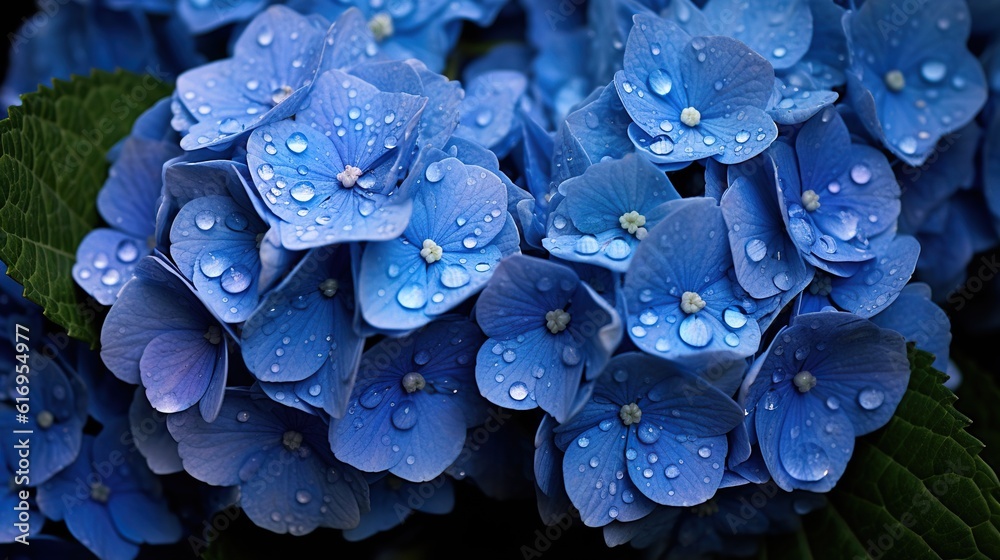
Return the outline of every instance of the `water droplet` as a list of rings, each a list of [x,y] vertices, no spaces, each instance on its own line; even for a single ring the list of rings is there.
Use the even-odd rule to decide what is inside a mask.
[[[273,31],[265,28],[258,34],[257,38],[257,42],[260,46],[265,47],[269,46],[273,42],[274,36]]]
[[[767,255],[767,247],[764,241],[755,238],[747,241],[745,248],[748,258],[754,262],[760,262]]]
[[[629,257],[632,250],[630,245],[622,239],[616,238],[609,243],[604,252],[607,257],[613,260],[623,260]]]
[[[744,143],[748,141],[750,137],[750,133],[746,130],[742,130],[735,135],[735,140],[739,143]]]
[[[911,155],[915,154],[917,148],[917,144],[916,139],[911,136],[907,136],[899,140],[898,147],[904,154]]]
[[[304,152],[307,149],[308,145],[306,137],[301,132],[295,132],[288,137],[286,141],[286,145],[289,150],[297,154]]]
[[[238,421],[242,423],[248,421],[250,416],[248,411],[239,411],[236,417]]]
[[[302,490],[298,490],[295,495],[297,502],[304,505],[311,501],[311,495],[308,491]]]
[[[652,143],[650,144],[649,148],[651,152],[657,155],[666,155],[672,152],[674,148],[673,140],[666,136],[659,136],[654,138]]]
[[[826,403],[827,407],[831,410],[835,410],[839,409],[840,405],[838,397],[833,396],[827,397]]]
[[[124,240],[119,243],[116,252],[117,258],[124,263],[130,263],[136,260],[139,255],[139,249],[136,243],[131,240]]]
[[[682,341],[694,347],[702,347],[706,346],[711,342],[713,335],[712,331],[708,323],[697,314],[693,314],[688,316],[680,323],[679,330],[679,334]]]
[[[195,217],[195,223],[198,229],[205,231],[209,230],[214,226],[216,218],[215,214],[210,211],[206,210],[198,213]]]
[[[883,404],[885,395],[880,389],[868,388],[861,391],[858,396],[858,402],[865,410],[875,410]]]
[[[655,93],[662,96],[668,95],[672,88],[672,81],[668,73],[662,69],[655,69],[649,74],[648,82],[651,90]]]
[[[393,410],[391,416],[392,425],[401,430],[409,430],[415,425],[417,420],[416,415],[416,410],[413,401],[409,400],[403,400]]]
[[[482,108],[477,114],[475,120],[477,125],[481,127],[486,127],[492,122],[493,118],[493,111],[488,108]]]
[[[427,300],[426,292],[422,285],[411,283],[399,290],[397,294],[397,300],[404,308],[411,309],[419,309],[425,307]]]
[[[508,392],[509,392],[510,397],[516,401],[523,401],[528,395],[528,390],[527,385],[522,382],[515,382],[510,387]],[[585,447],[590,442],[585,438],[581,438],[578,442],[579,447]],[[586,443],[582,442],[586,441]]]
[[[577,440],[577,445],[581,448],[585,448],[589,446],[590,442],[589,438],[585,437],[582,437]],[[521,400],[523,400],[523,396]]]
[[[266,164],[266,163],[259,166],[257,170],[258,175],[263,181],[268,181],[274,177],[274,170],[270,164]]]
[[[600,247],[596,237],[589,235],[584,235],[578,239],[575,245],[575,251],[580,254],[585,255],[591,255],[597,253]]]
[[[660,430],[658,428],[647,422],[643,422],[640,426],[637,432],[638,438],[641,441],[646,444],[653,444],[657,442],[661,434]]]
[[[453,289],[462,287],[466,285],[470,282],[470,276],[466,269],[458,265],[448,265],[441,273],[441,283],[445,286]]]
[[[931,59],[924,62],[921,66],[921,76],[930,83],[939,83],[945,78],[947,71],[946,65],[940,61]]]
[[[680,474],[680,470],[677,465],[671,464],[665,468],[664,472],[666,477],[670,479],[676,479]]]
[[[850,172],[850,176],[854,182],[860,185],[864,185],[868,183],[872,176],[871,170],[865,164],[858,164],[853,166]]]

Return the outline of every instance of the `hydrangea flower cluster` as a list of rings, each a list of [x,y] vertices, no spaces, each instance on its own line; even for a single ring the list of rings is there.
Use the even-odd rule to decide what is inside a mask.
[[[161,15],[199,36],[236,27],[230,52],[178,67],[175,92],[141,117],[118,150],[96,205],[106,224],[81,242],[72,274],[79,287],[109,308],[101,333],[100,361],[86,352],[38,372],[46,389],[32,424],[52,445],[36,462],[37,507],[100,558],[134,558],[140,545],[176,542],[187,522],[163,497],[167,474],[182,473],[206,512],[235,502],[264,530],[298,535],[333,527],[353,541],[392,528],[413,512],[447,514],[455,503],[454,482],[468,478],[493,497],[534,488],[543,522],[575,507],[584,525],[601,529],[609,546],[664,547],[673,558],[715,554],[764,534],[791,530],[843,476],[858,438],[890,420],[908,385],[907,342],[934,353],[940,370],[949,368],[950,319],[939,306],[960,283],[975,252],[997,245],[1000,220],[997,43],[979,61],[968,46],[973,20],[964,0],[932,2],[895,24],[890,0],[869,0],[846,8],[831,0],[594,0],[566,15],[552,2],[370,0],[294,0],[287,2],[104,2],[72,9]],[[527,438],[468,443],[506,410],[537,429],[529,477],[518,460]],[[463,20],[488,26],[504,10],[498,30],[520,38],[469,61],[456,49]],[[780,492],[760,517],[735,529],[724,522],[742,498],[770,485]],[[96,459],[114,452],[128,459],[110,475],[93,472]],[[434,484],[433,498],[406,506],[403,494],[421,484]],[[22,87],[16,65],[6,87]],[[0,408],[14,406],[6,390]]]

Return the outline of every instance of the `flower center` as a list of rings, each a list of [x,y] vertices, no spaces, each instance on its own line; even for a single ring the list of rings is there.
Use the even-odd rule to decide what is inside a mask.
[[[332,278],[328,278],[322,282],[319,286],[319,290],[325,297],[330,298],[334,297],[338,291],[339,285],[338,281]]]
[[[688,314],[693,314],[698,312],[706,306],[706,303],[697,292],[686,291],[682,295],[680,304],[681,310]]]
[[[96,482],[91,484],[90,489],[90,497],[95,501],[102,503],[107,503],[110,495],[110,488],[101,482]]]
[[[622,406],[619,413],[622,423],[626,426],[639,423],[641,419],[642,412],[636,403],[633,402]]]
[[[296,451],[301,447],[303,440],[303,435],[299,432],[292,430],[288,430],[283,434],[282,443],[285,448],[290,451]]]
[[[560,309],[556,309],[546,313],[545,317],[546,321],[546,326],[552,334],[557,334],[565,330],[570,322],[571,318],[570,314],[564,310]]]
[[[346,165],[344,171],[338,173],[337,178],[344,188],[353,188],[357,183],[359,179],[363,174],[363,172],[360,168],[350,165]]]
[[[53,425],[54,421],[54,417],[52,413],[46,410],[43,410],[37,415],[36,420],[37,425],[43,429],[47,429]]]
[[[279,104],[288,98],[294,91],[289,85],[283,85],[273,91],[271,96],[272,101],[275,105]]]
[[[695,107],[687,107],[681,111],[680,119],[683,124],[689,127],[694,127],[701,123],[701,114]]]
[[[415,372],[411,372],[404,375],[402,379],[402,386],[407,393],[411,393],[424,389],[426,385],[426,382],[424,378],[420,373]]]
[[[375,39],[380,42],[386,38],[392,36],[394,32],[394,28],[392,16],[385,12],[380,12],[373,17],[368,23],[369,28],[373,34]]]
[[[817,210],[820,206],[820,197],[814,190],[805,190],[801,196],[801,203],[806,210],[811,212]]]
[[[829,275],[818,273],[818,271],[809,286],[809,290],[811,294],[821,296],[828,296],[832,291],[832,280]]]
[[[793,383],[801,393],[805,393],[815,387],[817,382],[815,376],[808,371],[802,371],[793,376]]]
[[[906,84],[904,75],[899,69],[894,69],[887,72],[886,73],[883,78],[888,89],[894,92],[898,92],[904,89]]]
[[[210,344],[217,345],[221,343],[222,339],[222,333],[221,328],[215,325],[211,325],[208,329],[203,336]]]
[[[628,233],[635,235],[637,239],[641,240],[645,238],[648,232],[644,226],[647,219],[636,211],[631,211],[620,216],[619,221],[622,228],[628,231]]]
[[[429,264],[431,264],[441,260],[443,253],[443,249],[434,241],[430,239],[425,239],[421,250],[420,251],[420,256]]]

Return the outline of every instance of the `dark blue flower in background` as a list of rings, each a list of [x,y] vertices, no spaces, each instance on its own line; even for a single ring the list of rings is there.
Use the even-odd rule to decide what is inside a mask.
[[[520,72],[503,70],[484,73],[467,82],[461,109],[461,124],[455,132],[456,136],[474,141],[496,153],[498,158],[504,158],[521,139],[521,131],[520,120],[522,116],[520,109],[525,102],[524,98],[528,85],[527,77]]]
[[[890,419],[907,388],[910,372],[903,336],[848,313],[824,312],[799,315],[790,326],[780,331],[767,351],[757,359],[741,390],[741,401],[748,414],[745,422],[748,430],[755,431],[766,466],[776,484],[786,491],[801,489],[819,492],[829,491],[840,478],[854,450],[854,438],[880,428]]]
[[[519,251],[519,236],[513,219],[507,211],[507,188],[497,175],[482,167],[464,164],[455,157],[416,166],[402,188],[413,192],[413,212],[408,226],[401,236],[393,240],[368,244],[362,257],[357,296],[365,320],[376,328],[397,331],[417,328],[446,312],[483,288],[493,273],[493,269],[503,257]]]
[[[723,163],[738,163],[759,154],[777,137],[777,127],[764,110],[773,91],[774,71],[767,61],[738,41],[723,37],[691,37],[671,21],[638,14],[626,48],[624,70],[615,75],[615,84],[622,101],[636,125],[628,131],[646,156],[655,162],[674,165],[711,157]]]
[[[242,327],[242,354],[248,368],[261,383],[264,390],[273,397],[278,391],[287,391],[316,409],[322,409],[335,418],[342,417],[345,412],[364,344],[364,338],[358,335],[353,327],[355,309],[351,249],[344,244],[335,249],[323,248],[311,250],[279,286],[269,293]]]
[[[922,4],[918,11],[906,14],[906,22],[895,23],[893,10],[900,10],[892,0],[871,0],[843,17],[850,55],[850,68],[847,75],[851,102],[868,131],[907,164],[916,166],[924,163],[941,137],[964,126],[974,118],[986,101],[986,84],[982,67],[966,47],[971,25],[967,3],[960,0],[944,0]]]
[[[741,422],[742,412],[733,400],[717,389],[701,382],[695,373],[644,354],[627,353],[611,360],[595,388],[593,397],[576,416],[556,429],[556,443],[565,453],[562,469],[567,491],[583,522],[589,526],[603,526],[613,521],[631,521],[648,515],[657,503],[675,506],[693,506],[712,498],[721,483],[728,444],[725,434]]]
[[[480,393],[493,403],[509,409],[523,410],[539,407],[564,422],[589,395],[589,382],[584,389],[580,385],[596,378],[621,339],[621,324],[616,311],[582,281],[573,270],[560,264],[522,255],[514,255],[503,260],[477,302],[476,317],[488,339],[479,351],[476,361],[476,376]]]
[[[191,288],[176,271],[158,257],[150,256],[143,259],[136,268],[135,277],[126,284],[103,324],[101,336],[101,357],[110,370],[122,381],[145,386],[147,397],[156,410],[169,413],[178,412],[198,404],[202,416],[207,420],[214,419],[221,407],[228,369],[229,331],[217,317],[204,307]]]
[[[167,425],[167,415],[156,410],[150,403],[142,387],[137,387],[134,392],[132,400],[128,410],[128,420],[132,438],[131,442],[146,460],[146,464],[153,473],[161,475],[176,473],[184,470],[177,449],[177,443],[170,434]]]
[[[814,21],[809,0],[759,0],[753,3],[742,0],[709,0],[702,11],[715,30],[740,41],[768,60],[775,70],[789,69],[802,58],[810,48],[813,33]]]
[[[87,421],[88,392],[81,380],[73,373],[67,373],[55,360],[47,360],[43,362],[14,360],[3,394],[4,399],[0,403],[0,427],[3,431],[2,441],[7,450],[3,453],[8,473],[19,471],[17,443],[28,436],[14,432],[22,430],[31,430],[30,441],[34,444],[30,450],[30,478],[32,486],[44,483],[75,460],[80,452],[84,426]],[[17,422],[17,398],[29,397],[28,423]],[[23,395],[15,391],[15,384],[30,387],[30,395]],[[27,381],[19,384],[15,375],[26,375]],[[27,353],[18,352],[22,357]]]
[[[84,436],[80,453],[75,462],[39,488],[37,498],[39,509],[50,519],[65,522],[71,534],[99,558],[111,560],[129,560],[137,556],[140,544],[170,544],[182,538],[182,528],[178,519],[168,508],[159,479],[149,471],[139,454],[131,452],[121,440],[129,429],[124,421],[109,424],[96,436]]]
[[[449,514],[454,507],[455,501],[453,484],[449,478],[442,475],[430,481],[419,483],[410,482],[390,474],[386,474],[370,484],[371,511],[362,514],[360,523],[356,528],[344,530],[344,538],[349,541],[359,541],[400,525],[414,512],[441,515]]]
[[[723,352],[744,357],[755,353],[760,342],[760,328],[734,291],[735,279],[730,276],[733,263],[722,212],[711,198],[680,199],[669,204],[669,212],[639,246],[625,279],[624,290],[628,331],[634,343],[643,350],[668,359],[676,359],[716,352]]]
[[[303,16],[283,6],[273,6],[253,19],[236,42],[233,57],[204,65],[186,72],[178,78],[174,112],[178,122],[187,124],[181,146],[187,150],[228,143],[239,135],[262,125],[289,117],[295,113],[308,94],[312,82],[323,70],[353,65],[377,54],[377,49],[358,11],[348,11],[328,32],[326,22],[321,18]]]
[[[249,19],[265,8],[272,0],[177,0],[176,5],[176,12],[192,34],[199,34],[208,32],[228,24]],[[152,0],[152,2],[142,2],[147,5],[152,3],[163,4],[162,0]]]
[[[485,419],[485,407],[475,382],[476,353],[485,340],[475,323],[463,318],[442,318],[404,339],[385,339],[363,354],[358,376],[346,414],[342,419],[330,421],[329,444],[339,459],[365,472],[387,471],[405,480],[420,482],[433,480],[458,458],[465,442],[466,428],[478,425]]]
[[[127,282],[140,258],[150,253],[154,237],[156,209],[162,186],[162,168],[164,163],[182,153],[173,139],[143,137],[141,128],[145,126],[164,128],[169,118],[169,102],[163,99],[137,121],[131,136],[125,140],[109,172],[108,179],[98,195],[97,202],[98,211],[110,228],[99,228],[92,231],[82,240],[77,250],[73,276],[77,284],[103,305],[113,304],[123,284]]]
[[[276,403],[263,395],[240,389],[229,389],[220,413],[214,422],[209,423],[192,410],[168,416],[168,429],[178,443],[178,449],[186,471],[199,480],[215,486],[240,486],[240,507],[256,525],[274,532],[302,535],[321,527],[348,529],[358,526],[362,513],[369,510],[369,490],[364,478],[352,468],[336,460],[327,445],[327,426],[317,417]]]
[[[852,142],[846,126],[835,109],[827,109],[811,119],[802,127],[795,139],[794,148],[784,142],[774,143],[769,153],[777,165],[781,214],[790,235],[802,256],[809,264],[837,275],[847,276],[858,270],[860,262],[872,259],[874,254],[869,241],[877,235],[894,228],[899,212],[899,186],[884,155],[874,148]]]
[[[559,185],[559,192],[562,196],[556,207],[551,210],[547,236],[543,241],[544,247],[555,256],[567,260],[598,265],[616,272],[626,272],[635,250],[651,229],[662,220],[669,206],[664,203],[681,198],[664,173],[640,156],[629,155],[622,159],[598,163],[588,168],[583,175],[568,180]]]
[[[428,99],[404,93],[383,92],[363,80],[335,70],[324,74],[316,81],[308,106],[297,114],[295,119],[271,123],[256,130],[250,138],[247,159],[255,183],[269,209],[281,218],[280,228],[282,244],[288,249],[304,249],[345,241],[390,239],[399,235],[409,217],[410,206],[406,196],[395,191],[399,170],[396,160],[407,153],[414,140],[413,132]]]

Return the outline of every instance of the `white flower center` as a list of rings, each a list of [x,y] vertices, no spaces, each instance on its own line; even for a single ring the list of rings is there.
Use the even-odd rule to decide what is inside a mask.
[[[51,427],[54,422],[54,417],[52,413],[46,410],[42,410],[36,417],[36,422],[38,426],[44,429]]]
[[[687,291],[682,294],[680,305],[682,311],[688,314],[693,314],[698,312],[706,306],[706,302],[701,297],[698,293]]]
[[[293,430],[288,430],[283,435],[282,442],[285,448],[291,451],[295,451],[300,448],[303,440],[303,434]]]
[[[546,321],[546,325],[552,334],[558,334],[566,329],[571,319],[571,315],[563,309],[556,309],[546,313],[545,317]]]
[[[648,234],[647,230],[643,227],[647,219],[636,211],[631,211],[620,216],[619,220],[621,227],[641,240]]]
[[[203,336],[210,344],[217,345],[221,343],[222,339],[222,333],[220,328],[215,325],[211,325]]]
[[[429,264],[435,263],[441,259],[443,254],[443,249],[434,241],[430,239],[424,239],[422,247],[420,251],[420,256]]]
[[[412,393],[424,389],[426,385],[425,378],[419,373],[415,372],[411,372],[404,375],[402,379],[402,386],[407,393]]]
[[[808,371],[802,371],[793,376],[793,383],[800,393],[805,393],[815,387],[817,382],[815,376]]]
[[[635,402],[622,406],[619,413],[622,423],[626,426],[632,425],[640,422],[642,415],[642,411]]]
[[[339,284],[337,280],[332,278],[328,278],[322,282],[319,286],[319,290],[325,297],[330,298],[335,296],[339,288]]]
[[[805,190],[801,196],[801,203],[806,210],[811,212],[817,210],[820,206],[820,197],[814,190]]]
[[[688,107],[683,109],[681,113],[680,119],[683,124],[689,127],[694,127],[701,123],[701,114],[695,107]]]
[[[346,165],[344,171],[338,173],[337,178],[344,188],[353,188],[357,183],[359,178],[363,175],[363,171],[359,168],[351,165]]]
[[[380,42],[386,38],[392,36],[394,32],[394,26],[392,16],[385,12],[380,12],[373,17],[368,23],[369,28],[373,34],[375,39]]]
[[[899,69],[894,69],[887,72],[886,73],[883,78],[888,89],[894,92],[898,92],[904,89],[906,84],[904,75]]]
[[[102,503],[107,503],[111,492],[110,488],[101,482],[96,482],[91,484],[90,497],[95,501]]]

